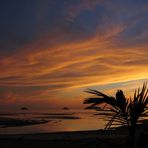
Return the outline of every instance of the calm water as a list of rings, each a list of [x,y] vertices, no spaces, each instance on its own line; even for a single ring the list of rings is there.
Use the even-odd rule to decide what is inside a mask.
[[[26,110],[27,111],[16,111],[6,112],[9,114],[4,115],[1,113],[7,113],[5,112],[1,112],[0,118],[6,117],[9,118],[18,119],[37,120],[45,120],[49,123],[32,125],[27,126],[11,127],[1,127],[0,130],[0,134],[10,134],[29,133],[39,133],[52,132],[71,131],[93,130],[98,129],[103,129],[105,124],[105,122],[97,116],[93,115],[97,112],[90,110],[54,110],[42,111],[42,112]]]

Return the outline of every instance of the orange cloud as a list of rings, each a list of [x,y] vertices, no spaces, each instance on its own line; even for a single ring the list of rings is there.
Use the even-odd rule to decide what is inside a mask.
[[[111,91],[115,89],[107,89],[109,84],[114,83],[116,84],[123,83],[133,80],[146,79],[148,78],[148,62],[147,58],[148,54],[147,51],[148,43],[139,41],[140,38],[146,38],[147,34],[146,32],[132,38],[123,39],[121,34],[123,34],[133,25],[121,23],[115,24],[114,22],[110,22],[110,18],[103,17],[104,25],[98,25],[95,30],[95,32],[79,39],[74,38],[68,40],[67,38],[70,37],[75,36],[75,33],[67,29],[57,28],[50,34],[46,33],[46,35],[34,42],[19,48],[16,53],[6,56],[1,56],[0,65],[0,85],[3,87],[19,87],[24,89],[23,93],[20,93],[18,89],[14,94],[14,90],[6,92],[4,98],[13,102],[21,98],[23,99],[19,102],[33,102],[35,100],[44,104],[48,102],[52,105],[52,103],[57,105],[63,104],[62,99],[65,97],[68,103],[71,101],[65,96],[61,98],[61,94],[65,94],[74,91],[70,97],[73,104],[77,104],[83,96],[77,94],[84,88],[105,85],[107,90]],[[71,15],[69,16],[74,18],[78,9],[83,10],[79,7],[83,7],[86,9],[94,9],[97,3],[92,3],[90,7],[85,4],[90,4],[92,1],[88,1],[77,8],[68,8],[73,10]],[[136,43],[130,45],[130,41]],[[30,87],[35,89],[29,91]],[[82,34],[79,31],[77,36]],[[135,20],[134,24],[138,23]],[[129,40],[129,42],[123,42]],[[134,86],[133,82],[131,86]]]
[[[147,65],[148,67],[146,49],[147,45],[141,45],[137,46],[127,47],[122,46],[118,47],[118,41],[115,46],[115,37],[119,35],[124,29],[124,27],[118,26],[107,32],[101,37],[97,34],[91,38],[79,41],[59,44],[53,46],[44,48],[39,47],[39,49],[35,51],[31,51],[23,52],[24,56],[19,58],[19,54],[13,57],[9,57],[2,59],[1,64],[1,77],[0,81],[2,85],[11,85],[17,86],[21,85],[23,86],[30,85],[34,86],[41,85],[56,85],[63,86],[58,89],[62,89],[74,87],[75,88],[83,86],[90,86],[96,84],[101,84],[111,82],[127,81],[133,79],[141,79],[147,77]],[[32,45],[31,45],[27,47],[31,49]]]

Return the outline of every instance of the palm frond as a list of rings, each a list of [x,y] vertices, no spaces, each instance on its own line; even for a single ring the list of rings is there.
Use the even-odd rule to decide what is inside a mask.
[[[117,102],[115,98],[113,97],[108,96],[103,93],[100,92],[96,90],[89,89],[85,92],[96,95],[98,97],[92,98],[86,98],[83,103],[86,104],[91,104],[92,102],[93,105],[97,105],[105,103],[108,104],[112,106],[116,106],[117,104]]]
[[[95,106],[100,105],[104,103],[105,105],[97,110],[99,113],[95,115],[98,115],[104,120],[107,122],[105,129],[109,129],[112,126],[123,126],[128,127],[129,133],[131,140],[131,144],[134,148],[135,144],[135,137],[136,125],[139,124],[143,124],[143,118],[140,117],[148,117],[148,94],[147,83],[144,83],[142,89],[138,88],[139,89],[135,90],[133,98],[127,99],[124,95],[123,91],[122,90],[118,90],[115,97],[109,96],[103,93],[96,90],[88,89],[86,92],[90,94],[96,96],[94,97],[86,98],[83,103],[86,104],[90,104],[90,106],[86,108],[95,108]]]
[[[144,83],[142,89],[139,88],[135,91],[133,99],[132,98],[128,99],[124,96],[124,94],[122,90],[118,90],[115,97],[109,96],[99,91],[91,89],[88,89],[86,92],[95,96],[95,97],[86,98],[83,103],[86,104],[90,104],[90,106],[86,108],[93,108],[98,105],[105,104],[103,108],[98,109],[99,113],[98,115],[102,117],[105,121],[108,121],[108,123],[105,128],[106,129],[110,128],[113,125],[117,124],[125,126],[131,126],[137,124],[138,121],[140,117],[148,116],[148,94],[147,83]]]

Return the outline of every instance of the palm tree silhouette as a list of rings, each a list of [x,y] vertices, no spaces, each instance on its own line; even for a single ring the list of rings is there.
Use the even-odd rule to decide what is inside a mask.
[[[148,111],[148,106],[147,108],[148,102],[148,94],[147,83],[144,83],[142,89],[135,90],[134,96],[132,99],[131,96],[128,100],[124,95],[124,94],[122,90],[118,90],[115,97],[109,96],[103,93],[96,90],[90,89],[89,88],[86,92],[94,95],[94,97],[88,98],[84,100],[84,104],[92,104],[86,108],[90,108],[89,109],[93,108],[98,105],[103,104],[105,105],[99,109],[97,109],[100,113],[99,115],[103,116],[104,119],[108,121],[107,126],[106,124],[105,129],[109,129],[112,125],[117,125],[126,126],[129,132],[131,143],[130,143],[132,148],[135,148],[135,141],[136,127],[140,118],[147,115]]]

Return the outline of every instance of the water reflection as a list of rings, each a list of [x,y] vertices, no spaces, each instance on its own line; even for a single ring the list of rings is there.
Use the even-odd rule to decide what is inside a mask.
[[[104,121],[95,117],[94,114],[97,112],[92,111],[82,110],[78,110],[68,111],[70,110],[62,111],[57,111],[51,110],[53,111],[48,111],[40,113],[36,112],[31,112],[30,110],[26,112],[5,113],[1,113],[0,116],[0,125],[4,124],[4,118],[7,119],[7,128],[0,128],[0,133],[3,134],[9,134],[28,133],[39,133],[50,132],[69,131],[89,130],[98,129],[102,129],[104,126]],[[20,126],[17,126],[16,125],[21,122]],[[8,120],[10,120],[10,123],[8,123]],[[14,124],[16,127],[12,126]],[[11,122],[11,127],[10,125]],[[12,123],[13,120],[13,124]]]

